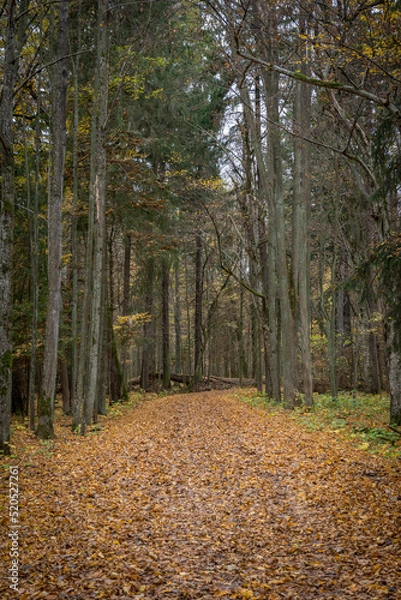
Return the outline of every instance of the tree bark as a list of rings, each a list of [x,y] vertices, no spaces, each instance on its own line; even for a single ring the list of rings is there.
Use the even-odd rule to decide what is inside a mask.
[[[163,382],[163,388],[168,390],[171,386],[170,379],[171,366],[170,368],[170,326],[169,313],[170,265],[169,257],[163,254],[162,259],[162,360]]]
[[[102,321],[102,309],[104,262],[106,191],[106,169],[107,165],[106,148],[106,134],[108,103],[108,45],[109,33],[107,25],[108,11],[108,0],[98,0],[98,30],[96,68],[95,73],[96,78],[93,117],[93,130],[91,149],[90,205],[94,206],[92,280],[89,343],[89,359],[86,394],[85,393],[83,414],[81,422],[81,434],[85,434],[85,427],[91,423],[93,418],[99,371],[99,364],[102,354],[102,337],[101,333]]]
[[[153,313],[153,300],[154,278],[154,258],[150,257],[147,262],[145,290],[145,312],[151,316],[151,320],[144,323],[143,328],[144,343],[142,356],[141,379],[141,388],[146,391],[150,386],[149,374],[154,360],[154,336]]]
[[[295,86],[294,113],[294,131],[296,135],[294,139],[293,230],[292,234],[293,242],[293,281],[294,291],[299,317],[299,332],[301,367],[303,378],[305,405],[310,408],[313,403],[313,389],[310,338],[311,325],[310,318],[310,266],[309,243],[310,205],[311,190],[310,185],[310,146],[304,139],[310,137],[310,112],[311,94],[310,89],[305,84],[297,82]],[[305,74],[308,70],[306,52],[302,57],[301,69]],[[300,35],[305,36],[305,26],[304,19],[301,14],[299,27]]]
[[[78,273],[79,269],[78,256],[78,214],[79,172],[78,138],[79,134],[79,84],[80,56],[79,52],[72,63],[73,73],[73,84],[74,88],[73,103],[72,136],[73,144],[72,152],[73,192],[71,224],[71,243],[72,265],[71,331],[71,398],[72,406],[75,407],[77,388],[78,366]],[[77,14],[77,50],[81,50],[81,40],[82,36],[81,21],[81,0],[79,0]]]
[[[175,287],[174,310],[174,318],[175,340],[175,373],[181,373],[181,313],[180,290],[180,276],[179,263],[178,258],[174,268],[175,276]]]
[[[203,311],[203,243],[202,234],[199,230],[196,235],[195,277],[195,307],[194,348],[194,382],[195,386],[199,383],[203,375],[202,368],[202,327],[203,319],[202,315]]]
[[[38,421],[36,433],[42,440],[54,437],[53,421],[54,417],[54,401],[58,359],[59,326],[61,307],[61,267],[62,245],[62,215],[64,170],[66,143],[67,88],[68,65],[67,61],[68,47],[68,2],[64,0],[59,3],[59,19],[58,48],[57,52],[58,62],[51,68],[54,79],[54,92],[52,96],[53,120],[53,136],[52,168],[48,214],[48,294],[43,371],[43,380],[38,400]]]
[[[123,295],[122,314],[126,316],[130,314],[130,287],[131,265],[131,259],[132,241],[131,236],[129,233],[125,235],[124,242],[124,261],[123,284]],[[122,357],[121,357],[123,381],[124,386],[126,386],[128,377],[127,372],[127,364],[128,350],[127,343],[124,342],[121,353]]]
[[[284,403],[287,409],[293,409],[297,393],[296,368],[296,344],[294,318],[291,306],[285,231],[285,223],[281,155],[281,144],[279,131],[274,125],[270,125],[268,134],[269,150],[268,162],[269,168],[269,181],[271,182],[274,213],[269,217],[273,219],[275,237],[273,243],[275,247],[276,259],[277,288],[280,302],[281,326],[282,363],[284,397]],[[273,123],[279,123],[279,110],[278,106],[279,84],[277,75],[272,72],[263,74],[265,86],[266,105],[268,114]]]
[[[7,19],[5,38],[3,78],[3,84],[0,105],[0,146],[1,170],[0,223],[0,451],[9,454],[11,407],[12,373],[12,343],[11,334],[12,312],[12,267],[13,245],[13,217],[15,193],[14,183],[13,128],[13,95],[16,72],[16,54],[15,37],[16,33],[15,12],[15,0],[8,0],[5,4]]]
[[[398,331],[398,337],[394,322],[390,320],[388,327],[389,370],[390,403],[390,422],[397,426],[401,426],[401,347],[399,339],[400,335]]]

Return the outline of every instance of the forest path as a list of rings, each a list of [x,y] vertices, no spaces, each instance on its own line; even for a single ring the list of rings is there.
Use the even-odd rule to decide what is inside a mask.
[[[50,456],[37,452],[28,466],[20,465],[21,557],[19,599],[161,599],[256,598],[279,599],[401,598],[401,557],[400,524],[401,490],[398,466],[338,442],[332,434],[299,430],[287,415],[271,414],[238,401],[232,392],[207,392],[153,399],[117,419],[107,421],[106,429],[83,439],[70,433],[58,438]],[[2,598],[17,598],[17,593],[5,590]]]

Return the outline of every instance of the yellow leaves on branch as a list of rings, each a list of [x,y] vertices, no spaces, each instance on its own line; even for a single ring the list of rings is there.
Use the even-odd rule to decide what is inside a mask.
[[[117,324],[113,326],[113,330],[120,338],[129,339],[134,338],[137,334],[139,329],[143,324],[151,321],[151,317],[150,313],[145,312],[143,313],[138,313],[130,315],[122,316],[117,317]]]

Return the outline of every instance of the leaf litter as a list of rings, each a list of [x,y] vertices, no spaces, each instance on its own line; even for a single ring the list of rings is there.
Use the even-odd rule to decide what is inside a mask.
[[[113,419],[105,418],[95,434],[82,438],[59,426],[55,443],[44,451],[31,434],[20,432],[14,462],[19,464],[20,524],[19,598],[23,600],[160,599],[336,599],[401,599],[401,464],[367,454],[326,432],[312,432],[301,428],[287,414],[270,414],[237,401],[232,392],[222,391],[153,398]],[[1,517],[1,563],[9,565],[8,512],[6,508]],[[17,597],[4,576],[0,584],[0,597],[6,600]],[[6,468],[2,477],[2,505],[7,507],[8,473]]]

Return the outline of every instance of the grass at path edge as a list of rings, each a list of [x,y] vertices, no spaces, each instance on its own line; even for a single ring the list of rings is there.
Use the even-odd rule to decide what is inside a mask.
[[[263,409],[271,414],[282,414],[284,418],[288,418],[301,427],[317,433],[321,431],[330,432],[362,450],[393,460],[401,460],[401,436],[389,428],[389,398],[385,395],[377,395],[341,393],[334,399],[328,394],[314,394],[314,407],[308,411],[300,406],[291,412],[284,409],[282,405],[269,400],[265,395],[257,393],[256,389],[237,388],[222,392],[251,406]],[[2,457],[6,468],[10,460],[24,454],[24,446],[37,445],[37,451],[49,457],[56,448],[53,440],[40,441],[29,430],[29,424],[26,418],[22,420],[20,416],[14,416],[12,422],[12,456]],[[106,427],[108,422],[120,418],[150,400],[171,395],[166,392],[144,394],[140,392],[132,392],[128,401],[116,403],[108,407],[107,415],[99,417],[97,423],[88,428],[86,436],[93,436]],[[71,417],[62,413],[60,400],[56,405],[55,418],[56,424],[64,429],[70,427]],[[77,431],[73,436],[80,436]]]
[[[393,460],[401,460],[401,435],[389,428],[389,398],[385,395],[378,395],[341,393],[335,398],[328,394],[314,394],[314,405],[311,410],[307,410],[303,407],[296,408],[291,412],[286,411],[283,406],[270,400],[263,394],[259,394],[252,390],[237,390],[234,395],[240,400],[252,406],[261,408],[271,413],[283,413],[297,424],[311,431],[323,431],[330,432],[351,443],[360,449]]]

